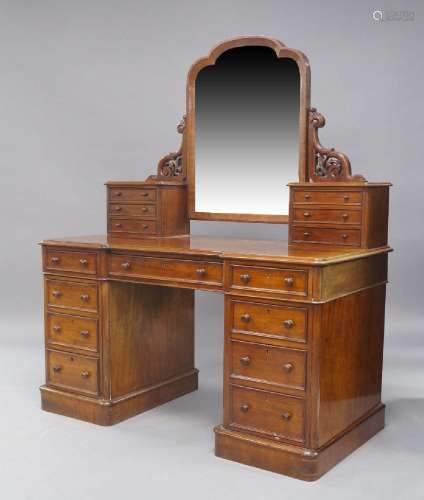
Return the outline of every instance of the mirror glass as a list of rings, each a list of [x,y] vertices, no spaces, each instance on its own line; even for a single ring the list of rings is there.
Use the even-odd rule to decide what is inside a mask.
[[[298,141],[299,129],[300,83],[299,68],[294,59],[278,58],[272,48],[260,46],[249,46],[230,49],[220,55],[215,64],[201,69],[196,78],[195,89],[195,211],[200,212],[239,214],[259,214],[282,215],[288,214],[289,192],[286,183],[298,181],[299,145]]]

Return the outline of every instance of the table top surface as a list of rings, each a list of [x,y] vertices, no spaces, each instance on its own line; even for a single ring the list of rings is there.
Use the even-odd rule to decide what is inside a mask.
[[[91,236],[71,237],[44,240],[42,244],[48,246],[59,246],[73,248],[95,249],[150,253],[155,254],[172,254],[192,256],[204,256],[217,258],[273,261],[280,262],[292,262],[318,265],[353,260],[391,251],[390,247],[383,247],[370,249],[334,247],[328,248],[311,245],[290,245],[284,240],[273,240],[251,239],[217,236],[207,236],[189,235],[169,237],[150,237],[139,239],[112,238],[105,235],[95,235]]]

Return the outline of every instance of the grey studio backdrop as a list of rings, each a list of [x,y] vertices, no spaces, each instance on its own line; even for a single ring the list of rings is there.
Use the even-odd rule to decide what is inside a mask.
[[[261,0],[170,1],[0,0],[0,111],[1,219],[0,352],[3,375],[1,383],[3,406],[0,416],[0,479],[7,498],[73,498],[114,498],[128,489],[147,498],[265,498],[283,498],[300,493],[303,498],[342,498],[423,498],[423,316],[423,171],[421,158],[423,137],[423,88],[424,3],[417,1],[386,2],[350,1]],[[307,54],[312,68],[312,102],[328,119],[320,135],[322,144],[335,147],[350,157],[354,171],[373,181],[392,181],[389,241],[396,251],[390,255],[390,281],[387,298],[384,397],[388,407],[388,427],[376,438],[314,485],[214,458],[212,427],[221,420],[221,371],[223,296],[211,293],[196,293],[196,351],[200,377],[200,391],[109,429],[40,412],[37,386],[43,383],[42,289],[39,240],[50,237],[104,233],[106,229],[105,180],[143,180],[155,171],[159,158],[179,147],[180,138],[175,129],[185,109],[185,76],[191,64],[219,41],[235,36],[259,34],[275,37]],[[260,238],[287,238],[287,226],[281,225],[192,222],[192,234],[227,235]],[[413,11],[415,20],[372,20],[373,10]],[[93,476],[83,469],[70,481],[65,470],[95,463]],[[163,467],[169,480],[163,482]]]

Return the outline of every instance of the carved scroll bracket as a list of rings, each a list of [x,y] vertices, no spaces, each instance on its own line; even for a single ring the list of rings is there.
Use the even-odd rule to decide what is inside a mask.
[[[185,114],[177,126],[177,132],[183,135],[183,136],[180,148],[177,152],[170,153],[161,159],[158,164],[157,175],[153,177],[156,180],[175,180],[183,182],[186,180],[186,170],[183,159],[183,149],[185,137],[186,119]]]
[[[335,182],[339,181],[366,182],[366,179],[361,175],[352,175],[350,162],[347,156],[333,148],[325,148],[320,142],[318,136],[318,129],[325,125],[325,117],[314,108],[310,108],[308,119],[308,150],[309,180],[312,182]]]

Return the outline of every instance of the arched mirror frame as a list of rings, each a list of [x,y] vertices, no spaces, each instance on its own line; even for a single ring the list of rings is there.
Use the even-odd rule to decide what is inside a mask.
[[[303,53],[295,49],[285,47],[283,43],[274,39],[263,37],[242,37],[219,43],[208,56],[197,61],[190,69],[187,80],[187,93],[186,112],[176,129],[182,136],[181,146],[178,151],[165,155],[158,163],[157,174],[149,177],[146,182],[158,182],[170,184],[188,184],[188,214],[190,219],[279,223],[288,223],[288,215],[264,215],[196,212],[195,207],[195,88],[197,74],[206,66],[215,64],[218,57],[229,49],[250,46],[262,46],[271,48],[279,58],[290,58],[298,64],[300,78],[299,121],[299,154],[298,179],[293,179],[293,182],[308,183],[342,183],[363,185],[367,180],[361,175],[353,175],[349,158],[342,152],[324,146],[319,142],[318,129],[325,125],[325,117],[314,108],[310,108],[310,70],[308,60]]]
[[[255,214],[221,213],[199,212],[195,210],[195,177],[196,173],[195,156],[195,143],[196,139],[195,120],[195,92],[197,75],[206,66],[214,65],[218,57],[229,49],[248,46],[262,46],[271,48],[278,58],[290,58],[298,64],[300,78],[299,123],[299,142],[298,149],[299,153],[298,178],[292,181],[306,181],[308,177],[307,167],[308,155],[308,116],[310,105],[310,71],[308,59],[302,52],[285,46],[281,41],[264,37],[242,37],[223,42],[216,46],[207,57],[200,59],[192,65],[187,78],[187,111],[184,135],[183,160],[187,170],[188,192],[188,204],[189,218],[199,220],[241,221],[250,222],[288,223],[288,214],[275,215]]]

